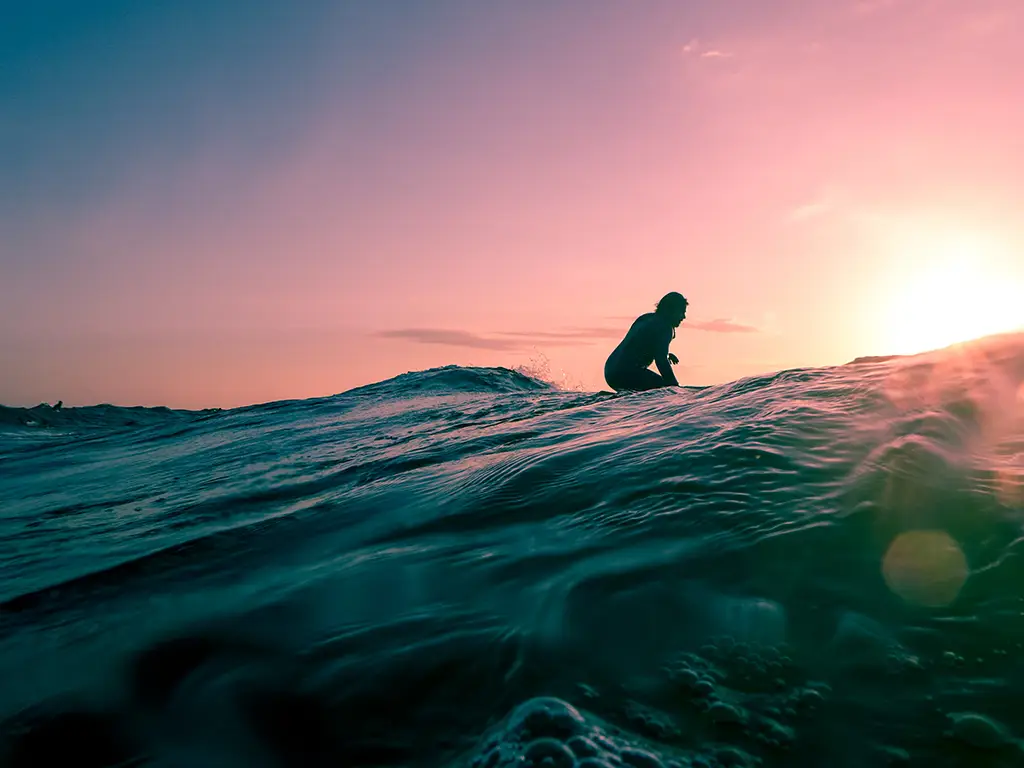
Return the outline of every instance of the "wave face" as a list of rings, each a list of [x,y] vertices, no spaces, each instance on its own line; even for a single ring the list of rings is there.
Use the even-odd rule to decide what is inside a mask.
[[[835,368],[786,371],[712,387],[625,394],[564,392],[516,371],[450,367],[407,375],[328,398],[205,412],[115,408],[3,409],[0,416],[0,737],[7,765],[55,764],[67,753],[88,765],[233,766],[380,765],[549,766],[571,768],[779,765],[1018,765],[1023,758],[1024,712],[1017,705],[1024,681],[1024,335],[995,338],[912,358],[871,358]]]

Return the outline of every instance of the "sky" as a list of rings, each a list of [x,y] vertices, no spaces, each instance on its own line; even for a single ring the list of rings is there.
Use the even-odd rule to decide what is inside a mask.
[[[525,366],[568,386],[601,390],[603,361],[633,320],[670,290],[686,294],[691,310],[672,345],[683,384],[710,384],[786,368],[840,364],[858,356],[915,352],[1024,325],[1024,222],[1021,218],[1024,136],[1024,5],[1017,0],[636,0],[521,0],[505,3],[453,0],[77,2],[7,2],[0,34],[0,402],[218,407],[327,395],[406,372],[444,365]]]

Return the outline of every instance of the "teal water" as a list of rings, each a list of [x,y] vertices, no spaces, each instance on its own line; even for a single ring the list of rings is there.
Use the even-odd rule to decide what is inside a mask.
[[[549,766],[569,768],[701,766],[1024,765],[1024,710],[1017,706],[1024,683],[1024,336],[1011,334],[917,357],[867,360],[839,367],[786,371],[715,386],[623,395],[566,392],[517,371],[452,367],[414,373],[331,397],[224,410],[0,408],[0,713],[4,759],[11,765],[297,766]]]

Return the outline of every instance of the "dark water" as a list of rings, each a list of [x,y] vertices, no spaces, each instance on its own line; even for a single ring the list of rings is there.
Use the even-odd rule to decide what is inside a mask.
[[[408,375],[329,398],[196,413],[156,409],[0,409],[0,713],[4,761],[10,765],[291,766],[551,766],[557,768],[765,765],[1022,765],[1024,728],[1024,338],[1018,334],[924,356],[778,373],[719,386],[616,396],[562,391],[513,370],[448,368]]]

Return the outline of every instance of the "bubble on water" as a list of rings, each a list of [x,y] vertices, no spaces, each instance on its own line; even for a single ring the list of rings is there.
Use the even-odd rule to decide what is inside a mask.
[[[706,678],[700,678],[696,683],[693,688],[694,691],[701,696],[706,697],[712,696],[716,690],[714,682]]]
[[[748,768],[759,764],[760,760],[749,754],[737,747],[729,746],[716,749],[714,753],[714,757],[717,762],[725,768]]]
[[[882,766],[889,766],[893,768],[909,764],[911,760],[911,756],[906,750],[891,746],[885,745],[880,745],[876,751],[876,764]]]
[[[882,568],[883,576],[890,589],[907,603],[934,608],[947,606],[955,601],[967,578],[968,570],[966,559],[959,545],[943,530],[915,530],[903,533],[894,539],[884,557]]]
[[[529,700],[518,707],[509,719],[509,730],[523,734],[532,739],[547,737],[564,740],[583,732],[585,725],[584,717],[573,707],[557,698],[542,697]]]
[[[693,669],[685,668],[680,670],[675,676],[675,681],[681,686],[693,690],[702,679]]]
[[[717,686],[715,680],[722,675],[704,658],[695,654],[683,654],[666,667],[666,672],[670,681],[675,685],[683,696],[694,704],[710,701],[714,698]]]
[[[611,739],[602,733],[597,733],[595,732],[590,735],[591,740],[602,750],[606,753],[617,755],[620,750],[618,745]]]
[[[584,736],[574,736],[565,744],[577,758],[594,757],[600,754],[600,750],[596,744],[590,739]]]
[[[784,725],[773,719],[765,717],[758,722],[758,732],[757,736],[759,741],[769,747],[777,749],[783,749],[791,747],[796,739],[795,733],[793,729]]]
[[[657,756],[646,750],[635,748],[626,748],[620,752],[620,758],[624,764],[633,768],[663,768],[663,763]]]
[[[949,714],[950,726],[949,735],[957,740],[974,747],[984,749],[996,749],[1009,743],[1010,737],[1004,726],[996,721],[983,715],[976,713],[967,712]]]
[[[746,719],[742,712],[739,708],[721,701],[712,704],[707,713],[711,720],[717,723],[726,724],[740,724],[744,723]]]
[[[630,725],[643,735],[650,736],[661,741],[670,740],[680,735],[679,729],[665,713],[631,700],[626,702],[624,712],[626,718]]]
[[[533,766],[548,768],[572,768],[576,761],[575,756],[564,743],[554,738],[543,738],[532,741],[528,744],[524,752],[524,765]]]

